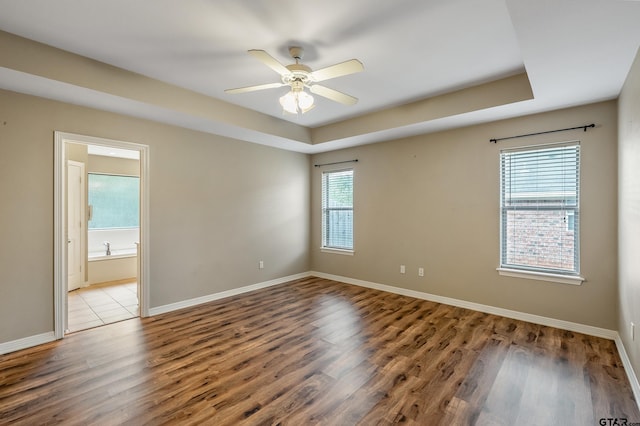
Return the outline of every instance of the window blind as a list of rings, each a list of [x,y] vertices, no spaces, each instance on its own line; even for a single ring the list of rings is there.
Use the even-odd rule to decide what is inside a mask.
[[[349,250],[353,250],[353,169],[345,170],[324,172],[322,175],[322,247],[331,248]]]
[[[500,152],[501,177],[501,267],[573,275],[579,274],[579,204],[580,182],[580,145],[574,142],[569,144],[559,144],[513,150],[504,150]]]

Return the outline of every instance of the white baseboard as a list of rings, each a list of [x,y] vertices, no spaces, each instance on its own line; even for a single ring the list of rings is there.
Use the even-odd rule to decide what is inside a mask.
[[[221,292],[182,301],[156,307],[149,308],[149,316],[152,316],[194,306],[232,296],[276,285],[310,276],[310,272],[305,272],[271,280]]]
[[[635,399],[639,409],[640,409],[640,384],[636,375],[621,338],[619,334],[620,333],[616,333],[615,342],[626,373],[632,388]]]
[[[173,311],[256,290],[311,276],[318,277],[407,296],[496,315],[562,329],[614,340],[634,394],[635,399],[640,409],[640,384],[631,364],[623,343],[617,331],[561,320],[466,301],[377,283],[313,271],[309,271],[221,292],[156,307],[149,310],[151,316]],[[53,331],[0,344],[0,355],[50,342],[56,339]]]
[[[0,355],[28,348],[56,340],[55,335],[53,331],[49,332],[27,337],[12,341],[0,343]]]
[[[329,279],[346,283],[416,298],[487,313],[542,325],[549,326],[566,330],[609,339],[614,341],[618,334],[616,331],[557,319],[500,308],[432,294],[381,284],[340,276],[312,271],[309,273],[316,277]]]

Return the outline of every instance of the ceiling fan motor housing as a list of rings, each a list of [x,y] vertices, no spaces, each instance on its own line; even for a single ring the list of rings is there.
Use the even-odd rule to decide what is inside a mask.
[[[285,66],[290,72],[290,74],[284,75],[282,77],[282,82],[285,84],[292,84],[295,82],[300,82],[304,85],[307,85],[312,82],[311,72],[312,72],[311,68],[303,64],[296,63]]]

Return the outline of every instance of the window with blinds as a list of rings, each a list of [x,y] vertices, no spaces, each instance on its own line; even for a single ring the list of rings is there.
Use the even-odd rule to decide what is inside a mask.
[[[322,247],[343,250],[353,250],[353,169],[345,170],[325,172],[322,175]]]
[[[579,215],[580,147],[577,141],[569,144],[557,144],[501,151],[500,156],[501,180],[501,268],[518,269],[556,274],[579,275]]]

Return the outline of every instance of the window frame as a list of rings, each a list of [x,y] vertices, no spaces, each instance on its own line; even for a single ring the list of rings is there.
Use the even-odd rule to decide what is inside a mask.
[[[499,265],[497,269],[500,275],[568,284],[580,285],[585,279],[580,276],[580,208],[582,148],[579,141],[570,141],[502,149],[499,153],[499,185],[500,189],[499,200],[499,220],[500,238]],[[568,269],[525,265],[507,262],[507,216],[508,211],[518,211],[518,206],[505,206],[505,183],[506,175],[504,154],[532,152],[564,147],[576,147],[577,160],[576,167],[576,196],[575,206],[563,205],[557,208],[530,209],[534,211],[548,210],[554,212],[563,211],[568,215],[573,215],[574,233],[573,261],[575,266],[572,270]],[[551,201],[554,197],[550,197],[547,201]]]
[[[321,172],[321,251],[331,253],[349,255],[353,255],[355,251],[355,205],[354,198],[355,172],[354,168],[341,168]],[[339,207],[329,208],[325,207],[327,202],[328,193],[325,189],[326,181],[326,176],[346,172],[351,172],[351,208]],[[326,213],[330,210],[333,211],[351,211],[351,247],[347,247],[327,245],[327,235],[330,229],[327,222],[329,218]]]

